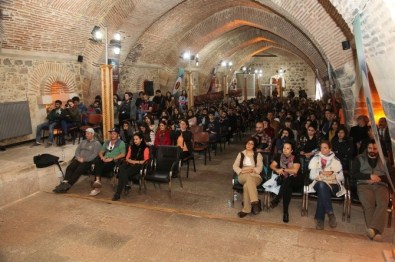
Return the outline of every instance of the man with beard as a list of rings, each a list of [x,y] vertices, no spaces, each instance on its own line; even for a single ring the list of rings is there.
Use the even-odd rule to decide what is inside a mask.
[[[378,241],[382,240],[382,234],[384,230],[386,222],[387,207],[389,199],[388,181],[384,165],[378,154],[378,149],[375,140],[371,140],[367,147],[366,152],[357,156],[353,163],[352,174],[357,181],[357,190],[359,199],[362,204],[364,211],[365,219],[367,227],[367,235],[371,240]]]
[[[256,133],[253,135],[252,136],[257,142],[256,147],[256,151],[261,153],[264,152],[270,152],[271,148],[271,139],[264,131],[264,127],[263,122],[257,122],[256,125]]]

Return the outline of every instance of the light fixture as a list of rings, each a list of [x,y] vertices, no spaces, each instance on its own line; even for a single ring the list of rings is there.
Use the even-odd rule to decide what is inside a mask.
[[[101,41],[103,37],[103,35],[99,26],[94,26],[94,27],[91,33],[92,37],[92,38],[89,39],[96,42],[101,42]]]
[[[120,40],[113,39],[111,40],[110,41],[109,45],[112,49],[114,54],[116,54],[116,55],[120,54],[121,48],[121,44]]]
[[[115,33],[114,36],[114,40],[119,41],[121,41],[121,34],[119,33]]]
[[[184,60],[189,60],[191,57],[191,55],[189,51],[185,52],[184,52],[182,56]]]
[[[242,70],[244,73],[247,71],[247,67],[245,66],[244,67],[243,65]]]

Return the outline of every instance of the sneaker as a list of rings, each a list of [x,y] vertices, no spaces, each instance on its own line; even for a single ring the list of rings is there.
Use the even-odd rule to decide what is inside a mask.
[[[35,141],[32,145],[32,147],[36,146],[40,146],[42,144],[39,142]]]
[[[100,182],[101,181],[95,181],[92,186],[94,188],[101,188],[102,186]]]
[[[374,238],[376,234],[374,229],[370,228],[368,228],[366,232],[367,235],[372,241],[373,239]]]
[[[100,189],[96,188],[92,190],[89,195],[91,196],[95,196],[99,194],[100,193]]]
[[[366,234],[367,232],[367,235],[371,240],[375,241],[380,242],[382,241],[382,237],[381,233],[377,230],[372,228],[368,228]]]
[[[382,235],[379,233],[377,233],[373,238],[372,240],[377,242],[381,242],[382,240]]]
[[[45,147],[46,148],[48,148],[52,146],[54,144],[52,142],[48,142]]]
[[[319,230],[323,230],[324,228],[324,220],[317,220],[316,223],[316,229]]]
[[[333,228],[337,227],[337,223],[335,215],[332,213],[330,214],[328,214],[329,220],[329,224],[331,228]]]

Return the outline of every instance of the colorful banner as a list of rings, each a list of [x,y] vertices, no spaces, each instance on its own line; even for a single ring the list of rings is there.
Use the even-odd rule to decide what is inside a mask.
[[[175,84],[173,88],[172,94],[175,96],[178,96],[182,88],[181,87],[185,72],[184,68],[179,68],[178,71],[177,78]]]

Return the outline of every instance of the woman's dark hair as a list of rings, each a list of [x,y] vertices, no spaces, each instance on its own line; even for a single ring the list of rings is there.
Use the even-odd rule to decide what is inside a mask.
[[[251,137],[250,137],[245,141],[245,145],[247,145],[247,143],[251,142],[255,143],[254,144],[253,150],[255,151],[257,144],[257,142],[255,138]]]
[[[319,144],[320,144],[320,146],[323,144],[327,144],[330,150],[331,148],[332,150],[332,145],[330,141],[328,140],[321,140]]]
[[[186,123],[188,129],[189,125],[189,122],[185,119],[183,118],[178,121],[181,122],[181,121],[185,123]]]
[[[147,117],[149,119],[151,124],[154,124],[154,120],[152,116],[149,114],[148,114],[144,116],[144,121]]]
[[[348,132],[347,128],[343,125],[339,125],[339,126],[336,132],[336,136],[338,136],[339,131],[344,131],[345,135],[345,137],[348,137]]]
[[[136,136],[140,138],[141,140],[141,144],[139,145],[145,147],[147,146],[145,140],[144,136],[141,132],[137,132],[133,134],[133,138],[135,137]],[[133,140],[133,141],[130,142],[131,145],[135,145],[134,144],[134,138]]]
[[[281,136],[283,132],[283,131],[287,131],[288,133],[288,138],[290,139],[294,139],[294,134],[292,130],[293,129],[287,128],[283,128],[281,132]]]
[[[147,123],[145,122],[141,122],[141,124],[140,122],[138,126],[140,130],[140,127],[144,127],[145,129],[145,133],[148,134],[152,131],[151,130]]]
[[[292,150],[294,150],[295,145],[293,141],[291,140],[285,140],[283,143],[283,145],[288,144],[290,145]]]

